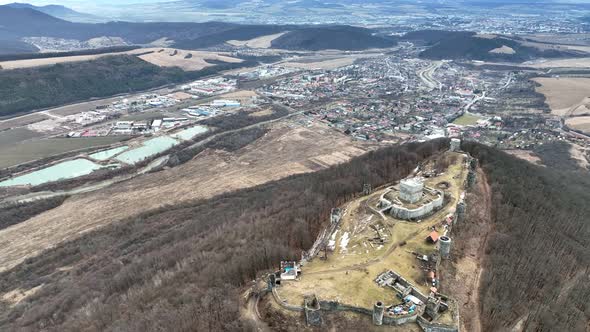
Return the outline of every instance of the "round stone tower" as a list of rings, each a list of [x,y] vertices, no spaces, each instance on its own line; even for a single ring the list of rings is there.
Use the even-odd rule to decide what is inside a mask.
[[[442,236],[439,240],[439,247],[440,253],[442,258],[447,259],[449,258],[450,254],[451,244],[451,240],[450,238],[446,236]]]
[[[373,323],[376,325],[380,326],[383,324],[384,306],[382,302],[379,301],[375,303],[373,310]]]

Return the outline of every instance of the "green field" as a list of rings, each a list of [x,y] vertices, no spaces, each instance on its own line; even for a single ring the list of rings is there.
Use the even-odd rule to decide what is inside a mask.
[[[33,140],[15,144],[0,144],[0,168],[4,168],[35,160],[49,157],[72,151],[88,148],[109,145],[123,140],[127,137],[98,137],[94,138],[57,138]]]
[[[0,151],[6,147],[10,147],[27,140],[41,136],[41,134],[31,130],[24,128],[15,128],[17,129],[12,129],[0,132]]]
[[[465,113],[460,117],[456,119],[453,123],[459,125],[467,126],[472,125],[476,125],[478,120],[481,120],[482,118],[473,114]]]

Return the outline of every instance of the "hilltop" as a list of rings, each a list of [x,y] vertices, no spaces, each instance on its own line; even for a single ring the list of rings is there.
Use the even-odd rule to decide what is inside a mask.
[[[407,33],[402,39],[423,44],[427,48],[419,55],[424,58],[439,60],[443,59],[466,60],[495,61],[521,62],[541,58],[577,57],[589,55],[587,53],[562,46],[545,43],[533,42],[516,36],[498,35],[494,34],[484,35],[473,32],[461,31],[424,30]]]
[[[5,5],[12,8],[20,8],[22,9],[27,8],[35,10],[52,16],[61,19],[73,22],[95,23],[102,22],[106,22],[107,20],[98,16],[90,14],[79,12],[65,6],[59,5],[53,5],[37,6],[27,3],[18,3],[16,2]]]
[[[245,40],[285,32],[282,36],[273,41],[272,47],[296,50],[321,50],[325,49],[358,50],[395,46],[395,40],[373,35],[373,30],[348,26],[330,25],[312,27],[300,25],[243,25],[217,22],[195,23],[148,23],[114,22],[96,24],[71,22],[54,17],[30,7],[18,8],[8,5],[0,7],[0,21],[3,25],[0,33],[6,41],[20,44],[23,37],[46,37],[82,41],[102,37],[118,37],[128,44],[147,44],[164,38],[170,41],[173,47],[184,48],[202,48],[224,46],[229,46],[226,42],[233,40]],[[7,53],[9,48],[0,43],[0,51]]]

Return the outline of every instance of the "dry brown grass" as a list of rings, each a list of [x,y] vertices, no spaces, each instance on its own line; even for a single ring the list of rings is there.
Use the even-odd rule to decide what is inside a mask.
[[[35,123],[40,122],[44,120],[49,119],[49,116],[39,113],[34,113],[36,114],[31,114],[17,117],[15,118],[4,120],[0,120],[0,131],[6,130],[8,129],[26,126]]]
[[[546,97],[553,114],[564,116],[571,115],[577,108],[583,104],[586,98],[590,96],[590,78],[535,78],[534,80],[542,85],[536,89],[537,92],[542,93]]]
[[[18,264],[28,257],[35,256],[44,250],[99,227],[166,205],[177,204],[195,199],[208,198],[229,191],[250,187],[288,176],[325,168],[311,159],[321,156],[330,155],[337,151],[346,155],[349,159],[365,152],[368,146],[358,142],[352,142],[349,138],[322,125],[315,125],[310,128],[295,126],[290,121],[275,124],[270,132],[253,144],[233,153],[207,150],[191,161],[175,168],[147,175],[94,192],[72,197],[59,207],[44,213],[12,227],[0,231],[0,272]]]
[[[525,150],[503,150],[506,152],[523,160],[525,160],[533,164],[538,165],[542,165],[542,161],[538,155],[531,151]]]
[[[576,117],[567,119],[565,123],[569,127],[573,129],[581,131],[587,134],[590,134],[590,116],[579,116],[581,117]]]
[[[229,44],[235,46],[254,48],[262,48],[266,49],[271,47],[273,41],[288,32],[282,32],[280,33],[263,36],[248,40],[241,41],[239,40],[230,40],[226,42]]]
[[[503,45],[503,46],[489,51],[489,53],[500,54],[515,54],[516,52],[512,48],[505,45]]]
[[[223,53],[199,51],[176,50],[177,54],[173,56],[175,49],[168,48],[142,48],[126,52],[114,53],[108,53],[92,55],[71,56],[37,59],[6,61],[0,62],[0,66],[5,69],[9,69],[26,68],[52,65],[62,63],[88,61],[109,55],[126,54],[134,55],[152,51],[153,53],[138,56],[143,60],[159,66],[168,67],[177,66],[185,70],[199,70],[213,65],[206,60],[213,60],[234,63],[242,62],[242,59],[233,58]],[[189,53],[192,54],[192,58],[188,59],[183,58]]]
[[[191,51],[166,48],[157,48],[153,49],[146,49],[143,51],[155,51],[152,53],[138,56],[143,60],[162,67],[179,67],[188,71],[199,70],[214,65],[206,61],[209,60],[221,61],[231,63],[238,63],[243,61],[241,59],[233,58],[223,53],[200,51]],[[193,56],[188,59],[185,58],[189,53]]]
[[[580,58],[562,59],[550,60],[538,63],[528,64],[527,66],[535,68],[543,69],[550,68],[586,68],[590,67],[590,56],[585,58]]]

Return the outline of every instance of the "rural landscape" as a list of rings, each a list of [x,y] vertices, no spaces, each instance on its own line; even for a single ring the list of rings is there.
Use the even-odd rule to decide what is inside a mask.
[[[66,1],[0,4],[0,331],[359,331],[589,331],[590,207],[590,8],[590,2],[549,0],[543,2],[359,0],[309,1],[241,0],[139,1],[130,3]]]

